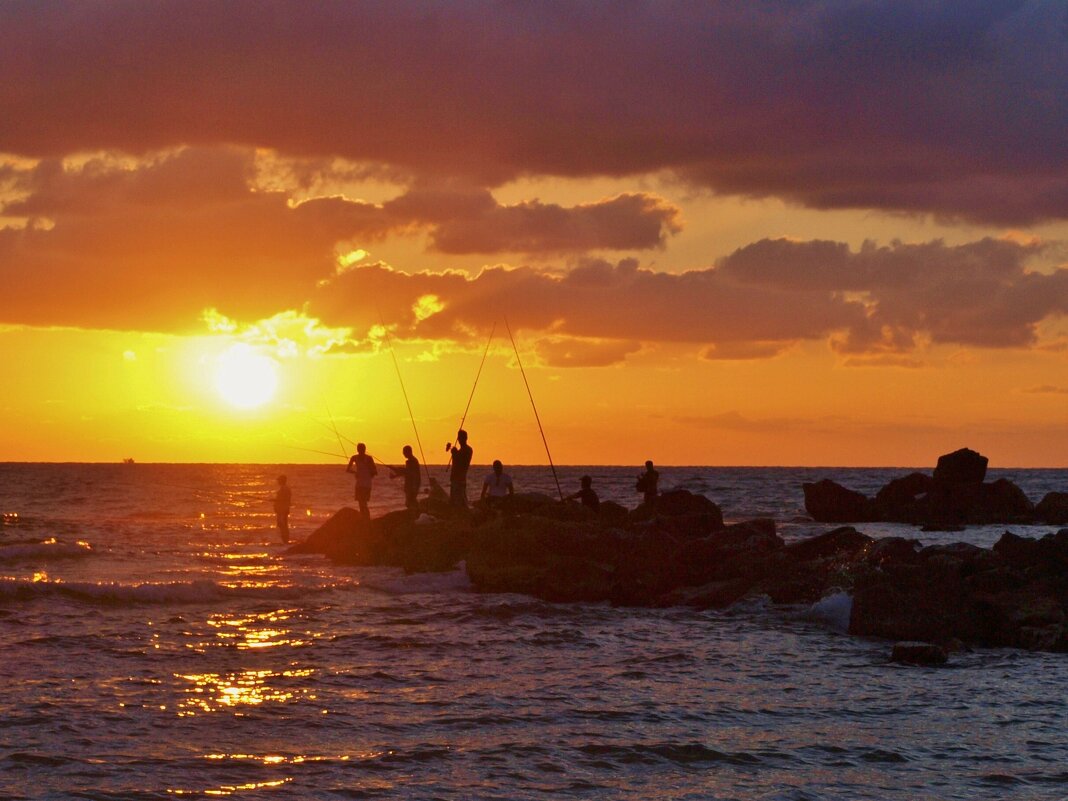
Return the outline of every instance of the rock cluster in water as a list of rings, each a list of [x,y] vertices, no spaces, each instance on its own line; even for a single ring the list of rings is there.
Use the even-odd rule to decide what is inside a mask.
[[[477,591],[523,593],[553,602],[585,601],[652,607],[680,605],[702,608],[724,608],[746,597],[765,596],[780,604],[813,603],[836,591],[853,594],[849,631],[854,634],[946,644],[956,640],[982,646],[1009,646],[1052,651],[1068,651],[1068,529],[1033,541],[1006,533],[992,550],[965,544],[922,547],[918,540],[901,538],[874,539],[846,526],[788,545],[778,534],[773,520],[759,519],[725,526],[719,507],[705,497],[678,490],[661,495],[655,511],[644,505],[631,512],[613,503],[603,504],[601,514],[535,494],[513,496],[500,513],[411,517],[405,512],[390,513],[367,524],[350,508],[343,509],[289,553],[322,553],[342,563],[399,566],[411,572],[448,570],[464,559],[469,578]]]
[[[838,523],[887,522],[912,524],[935,529],[952,529],[968,525],[1011,524],[1035,524],[1068,525],[1068,493],[1050,492],[1036,506],[1017,485],[1007,479],[985,482],[988,459],[977,452],[965,448],[940,457],[933,474],[915,472],[890,481],[872,499],[827,479],[803,485],[806,510],[816,521]]]

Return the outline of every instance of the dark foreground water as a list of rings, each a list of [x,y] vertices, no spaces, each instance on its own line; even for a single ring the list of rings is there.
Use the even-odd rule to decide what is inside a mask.
[[[1068,656],[992,650],[956,655],[947,669],[906,668],[887,663],[889,644],[846,636],[849,598],[835,595],[810,608],[781,608],[757,600],[723,612],[616,609],[601,605],[554,605],[514,595],[478,595],[469,590],[463,572],[408,576],[389,569],[336,568],[316,557],[283,558],[268,501],[279,466],[99,465],[0,465],[0,682],[0,798],[121,799],[169,798],[504,799],[943,799],[1068,797]],[[730,519],[770,515],[788,539],[825,530],[804,517],[800,482],[828,476],[869,493],[902,470],[692,468],[664,468],[662,487],[681,486],[712,496]],[[301,538],[351,496],[343,467],[290,466],[295,537]],[[563,468],[560,479],[569,492],[588,471],[602,495],[634,505],[634,469]],[[991,471],[1017,481],[1035,501],[1047,490],[1068,490],[1068,471]],[[935,536],[887,525],[860,527],[873,535],[897,534],[992,544],[1004,526]],[[545,467],[512,470],[521,489],[556,490]],[[399,486],[380,478],[373,501],[378,513],[400,505]],[[1017,533],[1037,537],[1051,528],[1015,527]]]

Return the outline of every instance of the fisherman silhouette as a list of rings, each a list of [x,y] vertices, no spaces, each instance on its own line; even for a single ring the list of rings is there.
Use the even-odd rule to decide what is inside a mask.
[[[597,493],[592,488],[592,477],[585,475],[580,478],[581,489],[571,495],[567,496],[566,500],[579,500],[582,505],[594,512],[598,512],[600,504]]]
[[[289,538],[288,517],[291,505],[291,491],[287,483],[287,478],[284,474],[277,477],[279,488],[274,499],[274,507],[276,515],[276,523],[281,539],[283,543],[289,543]]]
[[[484,478],[480,499],[491,507],[496,507],[501,505],[506,497],[514,494],[514,488],[512,478],[503,472],[503,463],[499,460],[495,460],[492,465],[492,472]]]
[[[390,466],[391,478],[404,477],[405,506],[414,515],[418,513],[418,494],[421,484],[420,464],[414,455],[410,444],[403,447],[402,452],[405,457],[405,465],[401,467]]]
[[[368,505],[374,476],[378,473],[372,457],[366,453],[366,445],[362,442],[357,444],[357,453],[350,458],[346,472],[355,473],[355,499],[358,503],[360,514],[367,522],[371,519]]]
[[[451,454],[450,482],[450,505],[466,508],[467,504],[466,485],[467,473],[470,466],[474,450],[467,444],[468,436],[467,432],[462,429],[457,432],[457,446],[446,443],[446,451]]]
[[[636,491],[644,493],[644,503],[651,506],[655,504],[658,493],[658,488],[659,472],[655,470],[653,461],[649,460],[645,462],[646,472],[638,476],[636,487]]]

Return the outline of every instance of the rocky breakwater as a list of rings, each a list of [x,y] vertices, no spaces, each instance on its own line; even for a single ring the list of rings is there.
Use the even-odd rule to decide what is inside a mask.
[[[872,498],[826,479],[803,485],[806,509],[815,521],[837,523],[889,522],[911,524],[936,529],[949,529],[970,525],[1009,524],[1041,524],[1062,525],[1068,522],[1068,493],[1048,493],[1036,506],[1017,485],[1006,479],[985,482],[988,459],[977,452],[965,448],[940,457],[932,474],[914,472],[890,481]]]
[[[522,593],[555,602],[610,602],[617,605],[724,608],[746,597],[764,596],[777,604],[810,604],[838,591],[852,595],[849,633],[899,640],[1017,647],[1035,650],[1068,651],[1068,528],[1035,541],[1006,533],[991,550],[963,543],[924,547],[916,539],[896,538],[873,539],[851,527],[841,527],[801,541],[787,543],[777,534],[774,521],[759,519],[725,526],[719,508],[708,499],[681,490],[662,495],[656,511],[644,506],[629,511],[615,504],[604,504],[599,514],[540,495],[518,495],[499,513],[423,515],[416,521],[401,511],[366,522],[353,509],[343,509],[289,553],[321,553],[341,563],[398,566],[410,572],[450,570],[463,559],[473,587],[480,592]]]

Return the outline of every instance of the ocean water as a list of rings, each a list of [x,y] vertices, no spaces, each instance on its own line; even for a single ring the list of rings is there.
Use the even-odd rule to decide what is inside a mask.
[[[0,668],[0,798],[171,799],[175,798],[478,799],[943,799],[1068,797],[1068,656],[986,649],[954,655],[946,669],[905,667],[888,663],[890,643],[847,636],[849,598],[834,595],[811,607],[775,607],[758,598],[725,611],[615,609],[607,605],[551,604],[521,596],[472,593],[463,572],[407,576],[393,569],[336,567],[317,556],[285,557],[274,529],[270,501],[279,471],[288,474],[294,497],[291,531],[298,540],[351,498],[352,485],[342,466],[0,464]],[[827,530],[804,516],[801,482],[827,477],[869,493],[905,470],[666,467],[660,485],[702,492],[720,504],[728,520],[772,516],[788,539]],[[588,472],[602,497],[634,505],[636,468],[558,467],[566,493]],[[866,533],[992,544],[1005,526],[926,535],[906,526],[861,525]],[[1048,490],[1068,490],[1067,470],[1000,470],[1036,500]],[[556,491],[545,467],[511,468],[519,490]],[[402,505],[400,483],[379,477],[371,504],[376,514]],[[1051,527],[1016,527],[1017,534],[1039,537]]]

